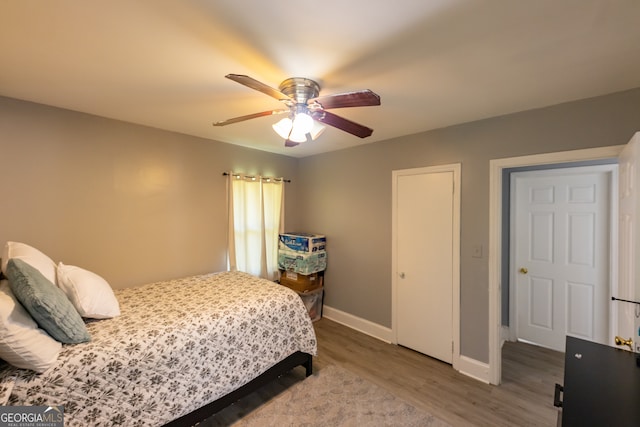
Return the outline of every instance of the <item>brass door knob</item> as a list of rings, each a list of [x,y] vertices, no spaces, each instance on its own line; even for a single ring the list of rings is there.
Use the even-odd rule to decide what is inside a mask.
[[[623,337],[616,336],[614,342],[615,340],[615,344],[619,346],[623,346],[625,345],[629,347],[632,352],[633,350],[633,342],[631,338],[627,339],[621,338]]]
[[[522,274],[526,274],[528,273],[528,269],[523,267],[521,268],[520,268],[519,272]]]

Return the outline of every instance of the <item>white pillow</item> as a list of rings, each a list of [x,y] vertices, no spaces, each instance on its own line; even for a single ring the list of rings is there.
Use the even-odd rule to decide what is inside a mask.
[[[33,267],[37,269],[49,280],[53,283],[56,283],[56,265],[54,261],[46,255],[37,249],[23,243],[7,241],[5,245],[2,257],[2,272],[6,275],[6,269],[9,258],[17,258],[21,259]]]
[[[64,292],[82,317],[89,318],[102,319],[114,317],[120,315],[119,304],[114,294],[112,289],[105,279],[94,273],[76,266],[66,265],[60,262],[57,268],[58,285]]]
[[[40,373],[45,371],[56,363],[61,347],[61,343],[55,340],[40,328],[14,296],[7,281],[3,279],[0,283],[0,358],[19,368],[30,369]]]

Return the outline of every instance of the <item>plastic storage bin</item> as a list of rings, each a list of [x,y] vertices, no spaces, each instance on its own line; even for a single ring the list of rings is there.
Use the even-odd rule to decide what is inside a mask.
[[[298,292],[298,294],[301,298],[307,310],[312,321],[316,321],[321,319],[322,314],[323,294],[323,287],[315,290],[307,292]]]

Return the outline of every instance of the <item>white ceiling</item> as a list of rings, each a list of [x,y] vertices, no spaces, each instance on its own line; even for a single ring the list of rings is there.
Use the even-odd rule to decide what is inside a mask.
[[[292,156],[301,157],[489,117],[640,87],[640,1],[636,0],[276,0],[55,0],[7,0],[0,2],[0,95],[31,101]],[[212,127],[212,122],[283,106],[276,100],[223,77],[229,73],[246,74],[275,88],[287,77],[307,77],[320,82],[322,95],[369,88],[381,96],[382,106],[336,109],[330,111],[375,129],[372,136],[364,140],[330,127],[318,140],[288,149],[270,127],[278,118],[268,116],[223,127]]]

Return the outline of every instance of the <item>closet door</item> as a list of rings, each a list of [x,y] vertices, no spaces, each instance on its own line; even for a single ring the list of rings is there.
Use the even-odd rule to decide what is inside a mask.
[[[454,217],[454,172],[450,170],[430,170],[426,168],[398,173],[395,179],[394,221],[395,311],[395,327],[397,343],[451,364],[454,346],[454,293],[459,290],[453,285],[457,278],[457,259],[454,255]]]

